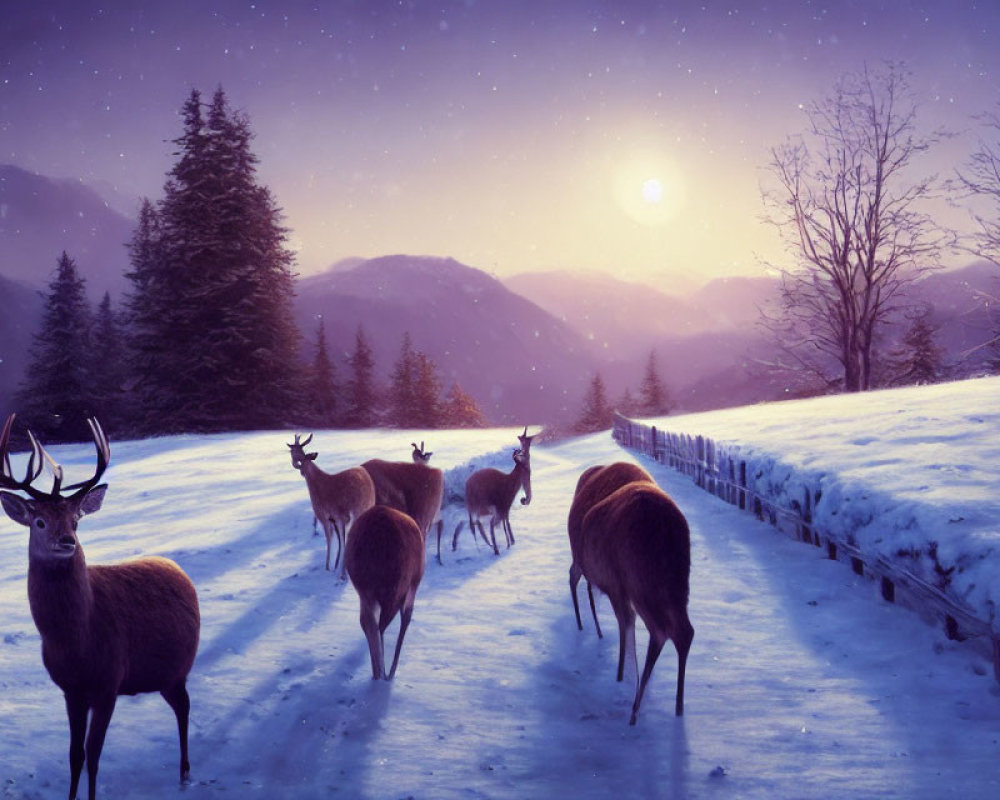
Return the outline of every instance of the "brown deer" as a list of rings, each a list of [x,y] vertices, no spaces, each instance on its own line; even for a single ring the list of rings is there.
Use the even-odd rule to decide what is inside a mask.
[[[360,467],[354,467],[333,474],[327,473],[314,463],[319,453],[306,453],[304,449],[313,439],[311,434],[302,442],[296,433],[294,442],[289,445],[292,464],[305,478],[315,518],[319,520],[324,530],[326,541],[326,570],[330,572],[330,559],[332,540],[336,535],[338,543],[338,550],[334,565],[334,570],[341,563],[341,580],[346,576],[341,557],[347,536],[347,526],[375,503],[375,489],[369,474]]]
[[[411,619],[415,595],[424,572],[425,554],[424,535],[411,516],[388,506],[376,506],[363,513],[354,523],[345,554],[347,571],[360,599],[360,623],[369,647],[373,679],[391,680],[395,674],[404,637]],[[391,669],[386,674],[384,662],[384,632],[398,612],[400,623]]]
[[[526,506],[531,501],[531,472],[529,460],[520,449],[513,451],[514,468],[508,474],[491,467],[483,468],[472,473],[465,483],[465,503],[473,538],[477,527],[484,541],[491,545],[495,555],[500,555],[495,536],[495,527],[498,522],[502,525],[508,549],[515,541],[509,519],[510,508],[519,489],[525,490],[520,502]],[[490,539],[487,541],[480,517],[490,514]],[[456,549],[458,537],[465,521],[459,521],[453,536],[452,550]]]
[[[391,462],[373,458],[360,466],[367,471],[375,487],[375,503],[393,508],[411,516],[426,539],[432,524],[437,520],[437,561],[441,564],[440,545],[442,525],[440,515],[444,486],[444,476],[442,471],[422,463]]]
[[[629,725],[635,724],[643,694],[657,659],[666,641],[673,640],[678,656],[675,714],[683,715],[684,682],[687,657],[694,634],[687,612],[690,568],[690,536],[686,520],[673,501],[656,485],[643,480],[626,484],[592,507],[583,517],[580,547],[581,566],[584,576],[609,598],[619,625],[620,641],[617,680],[623,681],[626,648],[636,664],[635,619],[637,612],[649,632],[649,643],[643,672],[638,682]]]
[[[9,416],[0,435],[0,487],[27,494],[28,498],[0,490],[2,505],[9,518],[29,528],[28,567],[28,596],[31,612],[42,640],[42,660],[53,681],[64,693],[71,735],[69,755],[71,778],[69,797],[75,798],[84,762],[88,772],[88,797],[95,800],[99,759],[118,696],[159,691],[176,715],[180,744],[180,781],[189,781],[188,730],[190,702],[185,683],[197,651],[200,627],[198,598],[193,584],[177,564],[164,558],[148,557],[114,565],[88,566],[77,535],[77,520],[100,509],[108,484],[97,484],[111,459],[108,441],[96,420],[88,420],[97,451],[97,467],[91,479],[61,489],[63,469],[53,461],[30,432],[31,452],[24,481],[13,479],[8,448],[14,415]],[[54,478],[50,493],[31,485],[40,475],[47,460]]]
[[[634,481],[654,482],[652,478],[643,468],[635,464],[626,462],[618,462],[610,465],[601,465],[588,468],[579,477],[568,516],[567,529],[571,551],[572,561],[569,572],[569,582],[576,620],[579,630],[583,630],[577,594],[577,587],[582,575],[580,552],[580,542],[583,517],[592,507],[619,488]],[[603,636],[597,615],[595,601],[590,581],[587,580],[587,589],[591,610],[598,636]]]

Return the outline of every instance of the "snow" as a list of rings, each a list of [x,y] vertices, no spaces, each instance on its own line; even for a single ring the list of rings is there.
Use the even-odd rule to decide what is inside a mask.
[[[696,633],[688,664],[685,717],[672,715],[676,656],[670,645],[660,655],[636,727],[627,726],[636,675],[616,684],[617,630],[606,599],[599,606],[606,638],[599,640],[588,620],[577,631],[568,591],[569,550],[564,526],[576,478],[587,465],[635,459],[604,433],[531,449],[533,502],[511,510],[517,543],[497,557],[465,533],[452,554],[449,537],[462,510],[446,508],[444,565],[429,560],[394,682],[372,682],[354,589],[323,569],[325,545],[314,533],[306,488],[287,456],[288,431],[244,435],[192,436],[112,443],[111,487],[101,513],[82,520],[79,535],[90,563],[104,563],[141,553],[165,555],[178,561],[199,588],[203,622],[201,647],[190,678],[192,782],[185,797],[512,798],[570,797],[783,798],[980,798],[999,796],[1000,692],[983,659],[904,609],[881,600],[870,582],[699,489],[670,468],[639,458],[687,515],[692,531],[691,617]],[[25,593],[26,532],[3,518],[0,534],[0,798],[50,798],[66,792],[68,732],[62,698],[43,668]],[[174,718],[162,698],[146,695],[120,699],[105,745],[98,783],[101,797],[173,798],[179,796]],[[409,442],[423,438],[454,486],[477,456],[508,470],[518,430],[455,432],[317,432],[312,444],[324,469],[342,469],[372,457],[409,459]],[[910,428],[947,441],[975,435],[951,416],[961,391],[928,390],[937,397]],[[935,459],[944,468],[925,472],[936,503],[952,503],[946,483],[979,473],[988,457],[958,447]],[[92,447],[52,447],[71,482],[91,469]],[[877,430],[894,436],[899,448],[870,444],[888,457],[903,457],[903,433]],[[983,425],[996,435],[994,403],[982,409]],[[791,422],[800,404],[783,405],[782,416]],[[956,499],[954,508],[970,519],[975,511]],[[639,658],[647,638],[638,625]],[[854,424],[850,418],[812,428]],[[916,495],[905,504],[930,504]],[[391,649],[397,625],[386,633]]]
[[[785,509],[800,506],[807,488],[818,500],[812,513],[815,527],[859,547],[871,563],[877,556],[893,561],[953,596],[999,633],[1000,577],[1000,495],[997,490],[997,465],[1000,461],[1000,378],[993,378],[770,404],[650,420],[661,430],[709,437],[747,463],[748,483]]]

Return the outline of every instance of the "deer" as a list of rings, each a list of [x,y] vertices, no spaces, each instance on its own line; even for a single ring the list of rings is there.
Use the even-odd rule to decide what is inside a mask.
[[[627,462],[618,462],[610,465],[600,465],[588,468],[579,477],[568,517],[567,528],[572,560],[569,572],[569,583],[578,630],[583,630],[577,594],[577,588],[582,575],[580,551],[581,529],[584,516],[592,507],[619,488],[634,481],[654,482],[646,470],[635,464]],[[587,591],[595,627],[599,638],[603,638],[591,585],[588,579]]]
[[[666,641],[673,640],[678,657],[675,715],[683,715],[686,662],[694,634],[688,615],[690,560],[690,533],[685,517],[670,497],[652,482],[638,480],[621,486],[587,511],[582,520],[579,554],[583,575],[610,599],[619,627],[619,653],[617,681],[623,681],[626,649],[636,667],[635,618],[638,613],[650,634],[644,670],[638,680],[629,723],[635,726],[641,702],[653,668]]]
[[[196,656],[200,632],[199,600],[193,583],[175,562],[161,557],[146,557],[111,565],[88,565],[76,531],[79,519],[100,510],[108,485],[99,482],[111,459],[108,440],[96,419],[87,419],[98,455],[94,474],[87,480],[63,488],[63,471],[29,431],[31,450],[24,480],[14,479],[8,450],[15,414],[9,415],[0,435],[0,490],[0,501],[8,517],[29,529],[27,586],[30,610],[42,642],[42,660],[53,682],[63,691],[70,730],[70,798],[75,798],[83,767],[86,762],[89,800],[95,800],[98,766],[108,728],[118,696],[158,691],[176,715],[180,746],[180,783],[190,781],[188,738],[190,701],[185,683]],[[33,485],[47,463],[54,478],[48,493]]]
[[[360,623],[369,647],[373,680],[392,680],[396,671],[403,641],[411,619],[415,596],[424,572],[425,536],[411,515],[390,507],[378,504],[362,514],[355,522],[344,554],[347,571],[360,599]],[[400,624],[391,669],[386,674],[384,660],[384,632],[398,613]]]
[[[425,540],[433,523],[437,521],[437,561],[441,565],[440,542],[443,523],[440,518],[440,514],[444,488],[444,476],[441,470],[431,467],[422,460],[421,463],[392,462],[379,459],[371,459],[360,465],[369,475],[374,485],[376,505],[388,506],[409,515],[415,521]]]
[[[419,448],[415,443],[411,443],[412,450],[411,457],[414,464],[425,464],[429,462],[430,458],[433,454],[433,451],[427,452],[424,448],[424,443],[422,440]]]
[[[341,558],[347,536],[348,525],[375,504],[375,489],[369,474],[360,467],[354,467],[332,474],[325,472],[314,463],[319,453],[306,453],[304,448],[312,441],[312,433],[303,442],[296,433],[293,443],[288,443],[292,464],[305,478],[315,518],[319,520],[323,528],[326,540],[326,554],[325,569],[329,572],[332,541],[335,535],[338,543],[338,549],[334,564],[334,571],[340,563],[340,579],[345,580],[346,574]]]
[[[474,538],[477,526],[484,542],[492,546],[495,555],[499,555],[495,534],[495,527],[498,522],[502,525],[508,549],[515,541],[509,518],[510,509],[518,490],[523,488],[525,494],[521,499],[521,505],[529,505],[531,498],[530,461],[521,449],[513,450],[514,467],[509,474],[491,467],[483,468],[472,473],[465,483],[465,502],[470,528]],[[490,540],[487,541],[480,517],[490,514]],[[458,537],[465,521],[460,520],[453,535],[452,550],[456,550]]]

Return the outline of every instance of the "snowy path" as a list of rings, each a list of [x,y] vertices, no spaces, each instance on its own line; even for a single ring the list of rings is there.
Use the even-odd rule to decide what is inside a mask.
[[[203,618],[202,646],[191,679],[193,780],[184,797],[567,798],[631,797],[724,798],[984,798],[1000,796],[1000,694],[982,662],[906,611],[877,600],[875,588],[846,569],[702,492],[668,468],[644,462],[687,515],[693,535],[691,618],[697,631],[689,660],[685,718],[672,716],[676,655],[668,645],[658,663],[636,727],[627,726],[634,676],[616,684],[617,630],[606,599],[600,607],[606,638],[598,640],[589,621],[577,632],[568,593],[565,518],[578,474],[587,465],[631,458],[604,434],[532,451],[534,501],[512,514],[517,545],[496,559],[464,531],[457,554],[446,549],[443,568],[430,558],[394,683],[372,682],[353,589],[322,571],[322,538],[313,538],[301,480],[283,460],[281,475],[240,474],[237,465],[276,457],[276,433],[209,442],[125,443],[118,462],[129,461],[129,482],[100,515],[81,524],[81,537],[92,563],[152,550],[176,557],[200,588]],[[63,797],[68,736],[61,698],[42,668],[24,593],[24,534],[5,520],[0,523],[0,798]],[[177,798],[175,732],[170,712],[157,696],[120,700],[101,763],[100,790],[105,797]],[[140,503],[166,536],[156,546],[125,510]],[[453,464],[488,448],[455,434]],[[204,470],[167,492],[163,474]],[[349,460],[373,445],[361,440],[342,454]],[[445,515],[448,543],[455,517]],[[647,636],[639,630],[640,660]]]

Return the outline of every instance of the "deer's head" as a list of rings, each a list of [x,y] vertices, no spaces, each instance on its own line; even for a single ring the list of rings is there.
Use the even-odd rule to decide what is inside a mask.
[[[97,464],[94,475],[85,481],[62,488],[63,468],[53,460],[29,430],[31,450],[24,480],[18,481],[13,477],[8,449],[10,435],[15,415],[10,414],[0,435],[0,488],[14,491],[0,491],[0,504],[11,519],[29,528],[29,558],[35,562],[54,563],[67,561],[75,556],[80,545],[76,533],[78,521],[82,516],[99,511],[108,485],[98,483],[110,460],[110,450],[107,438],[96,419],[88,420],[97,450]],[[32,485],[41,474],[46,461],[53,476],[53,486],[47,493]],[[13,492],[26,493],[26,498]]]
[[[424,443],[422,440],[419,447],[414,443],[410,443],[413,450],[411,454],[413,462],[419,464],[428,462],[434,451],[424,451]]]
[[[532,495],[531,484],[531,472],[529,455],[524,451],[519,449],[514,451],[513,458],[516,466],[520,471],[521,486],[524,491],[524,495],[520,501],[522,505],[530,504]]]
[[[306,453],[304,449],[311,441],[313,437],[311,433],[304,441],[300,441],[300,434],[295,434],[294,443],[286,443],[290,450],[291,460],[293,467],[301,472],[307,461],[313,461],[318,457],[318,453]]]

